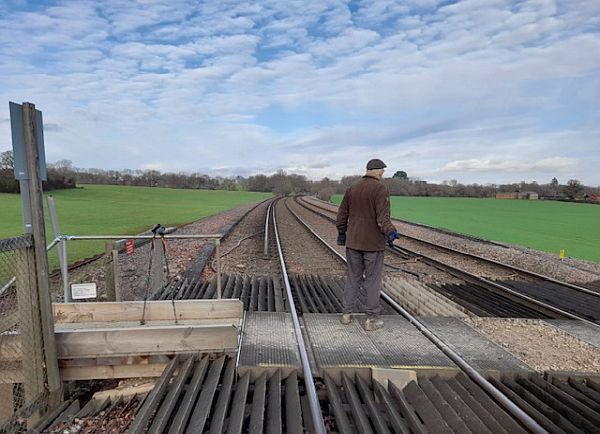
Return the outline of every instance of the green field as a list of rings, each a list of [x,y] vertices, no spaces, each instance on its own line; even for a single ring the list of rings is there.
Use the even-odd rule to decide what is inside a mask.
[[[397,218],[441,228],[490,240],[523,246],[559,255],[560,249],[564,249],[569,257],[584,259],[600,262],[600,205],[548,201],[539,201],[457,198],[415,197],[393,196],[391,199],[392,215]],[[336,195],[332,200],[338,205],[341,201],[342,196]]]
[[[237,192],[204,190],[186,190],[159,188],[117,186],[84,185],[83,188],[55,191],[51,193],[55,200],[61,233],[73,235],[107,235],[136,234],[147,230],[158,222],[168,227],[188,223],[246,203],[259,201],[272,195],[268,193]],[[0,220],[3,224],[0,228],[0,238],[15,236],[23,233],[20,196],[0,193]],[[91,256],[104,250],[104,242],[82,241],[69,242],[69,262]],[[46,214],[46,223],[47,239],[51,241],[53,232],[49,218]],[[53,254],[50,258],[53,266],[55,261]],[[45,207],[47,215],[47,201]]]

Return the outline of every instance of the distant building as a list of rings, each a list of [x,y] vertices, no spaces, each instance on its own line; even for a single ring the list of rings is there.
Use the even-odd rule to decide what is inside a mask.
[[[538,200],[539,198],[538,193],[534,192],[520,192],[518,197],[519,199],[530,200]]]
[[[496,199],[517,199],[519,193],[515,192],[505,192],[501,193],[496,193]]]
[[[534,192],[504,192],[496,194],[496,199],[512,199],[533,200],[538,200],[539,198],[538,193]]]

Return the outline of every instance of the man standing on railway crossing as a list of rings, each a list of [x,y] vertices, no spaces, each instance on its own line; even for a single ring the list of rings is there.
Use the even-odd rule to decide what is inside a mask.
[[[380,293],[382,284],[385,244],[392,246],[394,240],[400,237],[395,227],[391,222],[389,192],[381,181],[386,165],[380,159],[372,159],[367,163],[366,172],[362,179],[347,189],[337,214],[338,245],[346,245],[347,273],[343,297],[343,313],[339,321],[346,325],[352,322],[361,287],[366,291],[365,312],[367,316],[364,328],[368,331],[376,330],[383,327],[383,322],[379,317],[381,309],[380,302]]]

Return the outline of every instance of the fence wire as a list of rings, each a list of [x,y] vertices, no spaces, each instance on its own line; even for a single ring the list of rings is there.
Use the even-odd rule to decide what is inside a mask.
[[[213,240],[188,239],[164,240],[159,237],[154,240],[140,240],[145,242],[137,244],[134,249],[129,249],[123,244],[115,243],[115,252],[112,256],[118,259],[114,262],[114,275],[116,275],[114,286],[118,287],[122,299],[139,300],[146,298],[150,300],[159,298],[166,288],[177,290],[182,287],[194,285],[201,279],[202,272],[211,256],[215,251],[215,245]]]
[[[46,411],[48,403],[47,376],[46,372],[39,303],[37,295],[37,283],[33,242],[30,236],[0,239],[0,432],[25,432],[27,425]]]
[[[168,254],[159,238],[155,240],[130,240],[132,245],[126,248],[125,242],[105,241],[105,253],[77,262],[71,262],[68,269],[67,277],[68,291],[72,292],[72,302],[130,300],[143,300],[147,290],[149,300],[153,294],[164,287],[168,281]],[[49,277],[54,301],[64,301],[64,281],[60,268],[54,268]],[[94,284],[96,288],[96,297],[80,298],[83,294],[76,290],[74,284]],[[50,262],[59,264],[57,253],[60,245],[48,252]],[[69,249],[77,243],[87,243],[91,241],[79,240],[67,242],[67,260],[69,253]]]
[[[188,238],[182,234],[183,239],[164,239],[158,236],[153,239],[143,239],[103,240],[105,253],[73,264],[69,257],[71,249],[78,243],[98,242],[85,240],[68,240],[67,245],[68,273],[66,292],[73,292],[73,302],[97,301],[116,301],[155,299],[162,293],[164,288],[195,284],[201,277],[202,271],[216,248],[215,240]],[[49,261],[51,265],[50,283],[53,302],[63,302],[65,289],[63,277],[59,265],[58,253],[62,247],[58,244],[48,252]],[[72,289],[75,284],[95,284],[97,296],[80,300]]]

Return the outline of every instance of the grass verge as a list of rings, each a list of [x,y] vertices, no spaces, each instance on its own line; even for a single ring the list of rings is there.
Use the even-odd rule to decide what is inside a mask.
[[[272,195],[268,193],[240,192],[236,191],[192,190],[122,186],[84,185],[82,188],[50,192],[55,200],[61,233],[76,235],[107,235],[136,234],[146,230],[158,223],[168,226],[182,225],[247,203],[262,200]],[[3,224],[0,228],[0,238],[16,236],[23,232],[21,210],[21,200],[19,195],[0,193],[0,218]],[[104,251],[104,242],[88,241],[69,242],[69,263]],[[53,239],[53,232],[45,201],[47,240]]]

